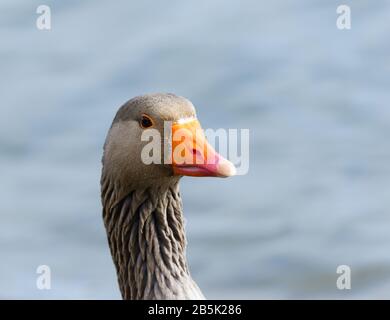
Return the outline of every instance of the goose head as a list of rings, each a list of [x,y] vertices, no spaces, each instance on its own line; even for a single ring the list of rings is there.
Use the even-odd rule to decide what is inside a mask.
[[[227,177],[235,174],[234,165],[217,153],[207,141],[196,116],[195,108],[189,100],[172,94],[150,94],[131,99],[118,110],[107,136],[104,149],[101,185],[104,221],[112,256],[117,270],[118,282],[124,299],[203,299],[203,295],[190,275],[185,255],[186,243],[181,199],[178,184],[182,176],[206,177]],[[153,152],[152,161],[147,157]]]
[[[207,141],[197,117],[193,104],[185,98],[172,94],[150,94],[137,97],[130,100],[119,109],[114,119],[105,143],[103,161],[103,174],[116,184],[118,193],[124,196],[135,188],[147,187],[151,185],[163,185],[177,182],[183,176],[206,177],[227,177],[235,174],[235,168],[233,164],[217,153]],[[153,152],[158,161],[145,161],[145,156],[149,157]],[[151,142],[160,147],[150,150]]]

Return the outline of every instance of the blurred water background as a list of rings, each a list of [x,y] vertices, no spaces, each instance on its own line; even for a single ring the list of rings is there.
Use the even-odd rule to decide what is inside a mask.
[[[188,235],[188,256],[193,276],[208,298],[390,298],[390,89],[390,1],[283,0],[263,1],[124,1],[28,1],[1,0],[0,8],[0,298],[59,298],[116,299],[120,296],[102,222],[99,188],[102,146],[117,107],[133,96],[149,92],[171,92],[188,97],[195,105],[204,128],[247,128],[251,129],[250,174],[229,179],[182,179],[182,188]],[[52,12],[52,31],[39,31],[36,27],[36,8],[41,4],[49,5]],[[352,30],[342,31],[336,28],[336,7],[348,3],[352,10]],[[336,288],[336,267],[343,263],[352,268],[352,289],[341,291]],[[43,264],[50,265],[52,274],[52,290],[36,289],[36,267]]]

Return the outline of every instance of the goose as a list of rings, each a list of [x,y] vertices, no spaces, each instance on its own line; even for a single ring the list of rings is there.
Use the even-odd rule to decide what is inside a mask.
[[[103,209],[103,219],[111,254],[116,270],[119,287],[123,299],[148,300],[159,300],[206,299],[191,276],[186,257],[186,239],[181,195],[179,191],[179,181],[183,176],[202,177],[227,177],[235,175],[235,166],[215,151],[205,138],[192,103],[186,98],[168,93],[157,93],[138,96],[128,101],[118,109],[107,135],[103,149],[101,183],[101,197]],[[157,130],[163,138],[160,143],[167,143],[169,148],[160,155],[164,157],[170,152],[171,162],[146,164],[141,155],[143,149],[148,142],[142,140],[142,134],[149,129]],[[163,134],[165,123],[169,124],[171,137],[167,140]],[[178,143],[174,138],[174,133],[184,131],[183,139]],[[178,160],[175,152],[181,148],[183,158]],[[196,139],[191,138],[192,133],[196,134]]]

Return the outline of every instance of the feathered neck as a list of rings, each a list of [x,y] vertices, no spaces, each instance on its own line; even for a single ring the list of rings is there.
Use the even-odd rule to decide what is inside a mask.
[[[115,186],[102,177],[102,186],[103,216],[111,252],[116,268],[120,290],[124,299],[200,299],[204,298],[199,289],[190,276],[185,255],[186,243],[181,199],[177,182],[172,185],[156,186],[134,190],[118,202],[116,200],[116,193]]]

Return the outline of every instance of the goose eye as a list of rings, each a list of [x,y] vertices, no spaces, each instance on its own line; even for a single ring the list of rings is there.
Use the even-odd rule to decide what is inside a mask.
[[[152,126],[153,126],[153,122],[150,117],[149,117],[145,115],[143,115],[140,121],[140,126],[143,128],[148,128]]]

